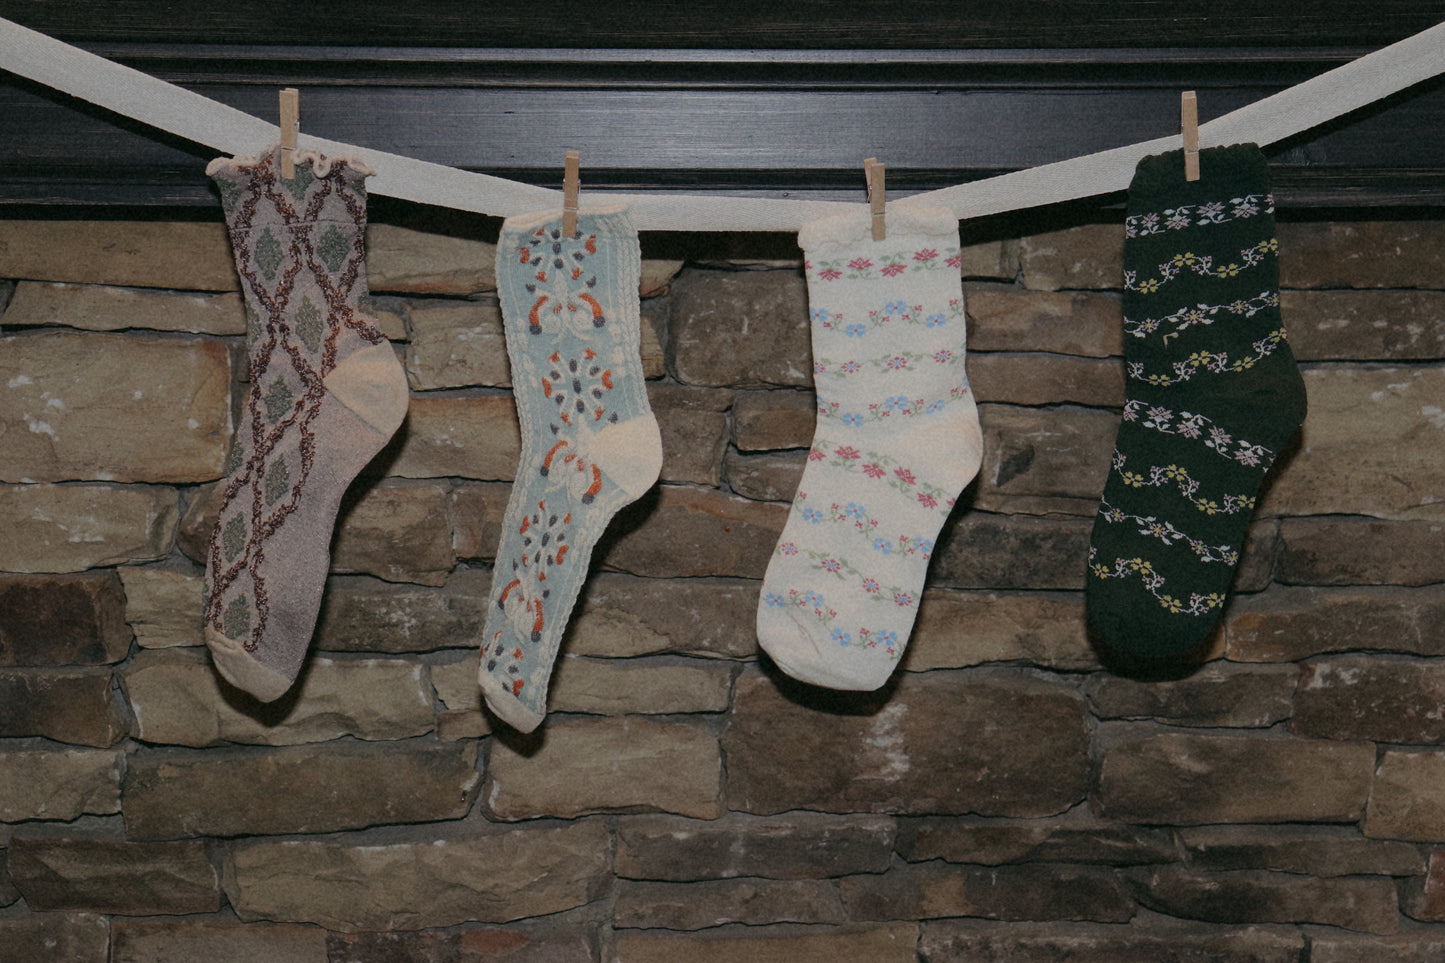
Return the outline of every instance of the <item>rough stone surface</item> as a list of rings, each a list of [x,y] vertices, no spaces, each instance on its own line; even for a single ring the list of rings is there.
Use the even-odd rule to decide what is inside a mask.
[[[721,817],[722,760],[716,737],[707,726],[691,721],[660,722],[628,716],[612,719],[578,720],[553,719],[522,752],[500,739],[493,743],[486,769],[485,804],[490,815],[500,820],[516,820],[550,816],[568,818],[599,812],[666,812],[706,819]]]
[[[1402,889],[1402,911],[1417,920],[1438,922],[1445,919],[1445,850],[1431,849],[1424,878],[1411,880]],[[1417,854],[1416,848],[1400,843],[1386,845],[1404,846]]]
[[[1310,963],[1418,963],[1434,963],[1445,956],[1445,937],[1412,932],[1391,936],[1367,936],[1335,930],[1310,933]]]
[[[649,401],[659,425],[663,451],[660,481],[716,486],[721,482],[721,465],[729,434],[727,409],[731,401],[731,392],[719,389],[695,389],[674,385],[652,384],[649,388]]]
[[[240,288],[224,223],[220,218],[204,222],[41,220],[7,220],[0,224],[0,277],[64,282],[208,291],[228,291]]]
[[[297,686],[275,703],[261,704],[221,681],[205,654],[182,651],[143,652],[121,675],[135,721],[135,737],[150,743],[199,747],[221,742],[281,745],[323,741],[348,736],[371,740],[401,739],[429,732],[434,724],[431,688],[422,665],[391,659],[341,660],[312,657],[307,661]]]
[[[1086,633],[1082,598],[1078,594],[1052,593],[993,593],[928,590],[923,594],[903,667],[911,671],[965,667],[997,662],[1021,662],[1064,670],[1095,668],[1099,661]]]
[[[17,837],[10,842],[9,873],[32,910],[86,911],[127,915],[178,914],[214,912],[220,908],[220,883],[200,841],[146,843],[111,839]]]
[[[753,387],[768,385],[807,387],[812,383],[806,290],[800,271],[738,272],[685,269],[672,284],[668,368],[679,381],[695,385]]]
[[[1239,661],[1295,661],[1317,654],[1353,650],[1401,651],[1419,655],[1445,655],[1445,592],[1438,587],[1415,589],[1388,587],[1358,587],[1345,589],[1276,587],[1260,595],[1238,601],[1229,611],[1226,624],[1228,658]]]
[[[60,325],[91,330],[146,329],[216,335],[244,335],[246,323],[241,295],[237,292],[216,294],[169,292],[97,285],[21,281],[4,311],[3,322],[6,327]]]
[[[447,711],[482,711],[483,700],[478,683],[478,676],[480,660],[478,651],[470,651],[458,661],[431,665],[430,675],[435,692]]]
[[[894,813],[970,813],[1035,817],[1060,813],[1081,799],[1086,789],[1088,741],[1082,698],[1069,689],[1041,681],[1023,672],[992,670],[962,674],[902,675],[880,693],[839,693],[807,687],[749,670],[735,684],[734,708],[722,741],[728,760],[728,808],[766,815],[797,809]],[[1001,726],[998,720],[1029,718],[1028,731]],[[937,732],[969,732],[969,739],[938,740]]]
[[[1300,517],[1281,520],[1282,547],[1277,569],[1277,580],[1289,584],[1320,585],[1396,585],[1419,586],[1445,581],[1445,553],[1439,550],[1445,538],[1445,521],[1394,521],[1355,517]]]
[[[474,928],[445,931],[409,931],[344,934],[326,933],[327,963],[596,963],[595,938],[585,929],[574,927],[559,928],[555,924],[530,930],[515,928]]]
[[[1445,225],[1431,220],[1384,220],[1380,221],[1280,223],[1279,227],[1281,283],[1284,288],[1410,288],[1423,286],[1445,274]]]
[[[553,712],[573,712],[600,715],[645,715],[725,711],[730,699],[733,670],[730,665],[666,657],[655,659],[604,659],[570,656],[557,660],[549,689],[549,709]],[[479,659],[474,652],[460,662],[432,667],[432,680],[447,710],[481,711],[482,699],[478,683]]]
[[[390,823],[413,823],[462,818],[468,812],[480,782],[474,742],[461,745],[425,742],[229,751],[164,750],[133,755],[124,781],[123,808],[128,839],[145,839],[331,832]]]
[[[385,465],[388,474],[408,478],[437,478],[453,476],[489,480],[512,480],[522,451],[515,407],[509,395],[448,394],[439,396],[421,395],[411,398],[405,423],[398,433],[399,439],[387,449],[394,454],[394,460],[377,462]]]
[[[699,930],[731,923],[758,925],[774,923],[819,923],[838,924],[845,921],[845,911],[837,888],[829,881],[806,879],[793,880],[729,879],[685,883],[631,881],[622,883],[618,891],[613,914],[614,926],[621,928],[658,928],[676,930]]]
[[[0,481],[207,481],[221,476],[231,429],[231,365],[227,348],[217,341],[156,340],[120,334],[40,333],[0,339],[0,422]],[[117,419],[124,419],[125,431],[116,431]]]
[[[120,784],[125,765],[125,753],[119,750],[77,749],[7,749],[0,752],[0,823],[33,820],[71,821],[85,814],[108,814],[120,811]],[[12,849],[10,859],[13,877],[15,856]]]
[[[139,645],[144,648],[160,648],[204,644],[204,579],[200,574],[164,568],[126,566],[118,570],[125,594],[125,617]]]
[[[815,963],[916,963],[917,924],[893,924],[884,926],[839,928],[820,933],[817,928],[785,926],[777,927],[720,927],[702,934],[677,934],[655,933],[621,934],[616,938],[614,957],[628,963],[675,963],[681,959],[692,963]]]
[[[788,510],[784,505],[753,502],[711,490],[661,485],[615,516],[594,555],[594,562],[612,569],[650,577],[741,576],[761,579],[783,528]]]
[[[596,573],[589,578],[564,636],[564,651],[570,654],[621,657],[667,652],[695,656],[744,659],[756,654],[756,616],[760,583],[751,580],[710,578],[648,579],[613,573]]]
[[[949,921],[926,924],[919,946],[922,957],[931,963],[1058,963],[1207,963],[1298,963],[1306,945],[1296,928],[1245,926],[1222,928],[1153,927],[1057,923],[1029,927],[974,921]]]
[[[466,295],[495,289],[496,248],[494,244],[474,239],[466,226],[452,232],[426,231],[397,225],[373,223],[368,226],[365,241],[369,287],[372,291],[430,295]]]
[[[452,545],[457,558],[493,560],[502,535],[506,508],[512,488],[511,484],[499,482],[457,482],[451,491],[449,508],[452,521]]]
[[[1028,290],[1015,285],[967,284],[965,290],[968,319],[968,349],[972,352],[1009,351],[1046,352],[1092,358],[1119,356],[1123,353],[1122,307],[1119,295],[1080,292],[1058,293]],[[1122,284],[1122,272],[1114,284]]]
[[[1235,870],[1258,869],[1320,877],[1367,875],[1407,877],[1420,875],[1426,870],[1419,850],[1410,844],[1364,839],[1354,827],[1325,827],[1302,829],[1248,826],[1201,826],[1180,830],[1179,839],[1193,867],[1209,870]]]
[[[1440,523],[1445,517],[1445,467],[1436,455],[1445,441],[1445,412],[1440,403],[1445,396],[1445,369],[1437,367],[1396,368],[1353,365],[1325,365],[1303,369],[1309,412],[1295,449],[1259,502],[1261,514],[1310,515],[1353,513],[1389,518],[1433,519]]]
[[[959,253],[962,275],[967,278],[1006,279],[1012,281],[1018,273],[1018,257],[1017,246],[1013,241],[999,240],[970,243],[965,238]]]
[[[332,572],[370,574],[386,580],[442,586],[455,561],[447,512],[448,490],[437,483],[386,481],[358,491],[355,487],[342,509],[332,547]]]
[[[549,704],[552,711],[586,713],[602,715],[722,712],[728,708],[734,669],[731,665],[714,662],[684,661],[669,657],[658,659],[597,659],[581,657],[570,657],[558,660],[549,691]]]
[[[1041,405],[1072,404],[1102,407],[1121,407],[1125,401],[1124,364],[1118,359],[1101,359],[1012,352],[974,352],[969,355],[967,366],[970,386],[975,397],[982,403],[998,403],[1016,405]]]
[[[799,487],[807,462],[807,453],[803,451],[779,451],[748,455],[729,450],[724,459],[723,474],[730,489],[737,494],[754,500],[791,502]]]
[[[110,963],[196,963],[202,961],[233,963],[327,963],[327,934],[318,928],[289,924],[244,924],[174,920],[119,920],[112,922],[112,949]]]
[[[1368,837],[1428,842],[1440,839],[1440,826],[1445,825],[1445,752],[1386,750],[1380,760],[1366,812],[1363,831]]]
[[[733,422],[733,443],[739,451],[768,451],[809,447],[815,430],[816,414],[816,400],[811,392],[781,390],[748,390],[735,393],[732,410]]]
[[[1092,517],[1097,511],[1107,477],[1120,418],[1111,412],[1073,408],[1040,410],[998,405],[980,406],[985,452],[973,505],[978,510],[1039,514],[1055,512]]]
[[[881,873],[889,867],[895,836],[895,822],[889,817],[852,815],[838,816],[800,812],[782,818],[756,817],[731,812],[719,820],[699,821],[671,816],[642,816],[619,819],[617,831],[616,874],[622,878],[673,881],[751,877],[779,879],[819,879],[857,873]]]
[[[1281,291],[1281,313],[1286,322],[1290,345],[1297,358],[1303,361],[1340,360],[1430,360],[1445,357],[1445,329],[1439,322],[1445,315],[1445,291]]]
[[[329,577],[314,637],[314,646],[320,650],[393,653],[434,651],[480,638],[490,577],[486,571],[465,569],[454,572],[442,587],[385,582],[362,576],[335,576]]]
[[[471,386],[510,387],[510,371],[500,308],[494,297],[476,301],[414,301],[408,310],[412,337],[406,353],[406,369],[411,389],[420,391]]]
[[[106,917],[89,914],[44,914],[10,919],[0,919],[0,944],[6,947],[7,963],[54,963],[63,959],[67,963],[113,963],[109,952],[110,924]]]
[[[1293,666],[1239,666],[1213,662],[1188,677],[1174,681],[1138,680],[1107,673],[1093,676],[1084,687],[1094,713],[1100,719],[1143,718],[1184,726],[1215,726],[1237,728],[1268,727],[1290,717],[1299,670]],[[1323,734],[1300,729],[1310,736]]]
[[[48,666],[96,665],[118,662],[129,653],[131,635],[125,623],[125,598],[114,572],[77,575],[0,575],[0,666]]]
[[[1324,923],[1349,929],[1391,934],[1397,930],[1399,914],[1394,883],[1386,877],[1311,878],[1288,873],[1249,871],[1201,873],[1175,865],[1158,869],[1125,871],[1133,881],[1137,898],[1148,907],[1177,916],[1224,923]]]
[[[1373,744],[1253,735],[1163,733],[1126,737],[1104,753],[1095,803],[1103,816],[1142,823],[1182,825],[1241,822],[1354,822],[1361,816],[1370,787],[1375,753]]]
[[[885,874],[845,877],[840,884],[843,902],[853,920],[928,919],[965,916],[1007,920],[1086,920],[1100,922],[1126,922],[1135,915],[1135,906],[1112,869],[1048,864],[1033,864],[999,867],[962,867],[933,863],[898,867]]]
[[[1172,837],[1167,831],[1096,820],[1079,809],[1062,816],[1048,819],[995,819],[931,817],[903,820],[899,828],[898,854],[913,862],[942,859],[950,862],[995,865],[1026,862],[1095,863],[1123,865],[1175,862],[1179,857]]]
[[[6,848],[0,848],[0,907],[10,906],[20,899],[21,895],[10,880],[6,867],[8,860]]]
[[[1122,285],[1124,232],[1120,224],[1096,224],[1079,226],[1025,237],[1019,240],[1021,274],[1025,288],[1041,291],[1108,289],[1117,290]]]
[[[175,490],[167,488],[92,484],[70,485],[40,484],[0,485],[0,530],[8,533],[0,543],[0,571],[30,573],[78,572],[101,566],[153,561],[167,556],[176,532],[180,510]]]
[[[930,584],[969,589],[1083,589],[1092,518],[1041,518],[970,511],[953,514],[943,528],[930,568]]]
[[[406,342],[409,338],[406,317],[406,300],[400,297],[388,296],[379,297],[368,294],[361,297],[359,304],[361,311],[370,316],[376,323],[387,339],[393,342]]]
[[[113,678],[110,670],[60,669],[25,669],[21,670],[0,670],[0,737],[40,736],[63,742],[105,748],[118,742],[128,731],[127,721],[112,691]]]
[[[241,919],[315,923],[339,931],[383,931],[448,926],[469,921],[499,922],[566,911],[600,897],[611,876],[608,831],[601,821],[589,820],[559,827],[546,826],[408,842],[367,842],[344,839],[236,844],[229,853],[224,870],[224,893]],[[316,878],[327,879],[328,886],[315,887]]]
[[[1337,739],[1367,739],[1385,743],[1426,744],[1445,744],[1445,721],[1439,708],[1445,703],[1445,665],[1436,662],[1406,661],[1358,655],[1307,663],[1302,671],[1291,730],[1306,735]]]

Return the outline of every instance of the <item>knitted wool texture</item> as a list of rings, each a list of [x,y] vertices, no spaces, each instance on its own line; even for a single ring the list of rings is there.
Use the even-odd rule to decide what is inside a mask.
[[[867,211],[818,220],[800,231],[808,287],[818,419],[809,459],[788,519],[765,576],[757,621],[760,644],[783,670],[799,680],[836,689],[871,690],[884,684],[907,645],[936,537],[960,493],[979,470],[982,442],[976,408],[965,373],[965,322],[956,221],[950,211],[896,205],[889,210],[887,239],[874,242]]]
[[[249,383],[226,477],[221,485],[219,521],[207,553],[205,636],[219,672],[233,684],[266,702],[279,697],[293,684],[309,645],[330,560],[329,545],[340,500],[354,476],[383,447],[404,418],[408,394],[403,370],[375,321],[360,311],[359,300],[367,293],[363,239],[366,221],[365,164],[308,152],[297,153],[294,178],[282,179],[276,149],[255,158],[219,159],[207,166],[219,189],[247,310]]]
[[[522,440],[522,454],[506,511],[484,628],[479,681],[488,706],[503,720],[523,732],[533,730],[545,716],[547,688],[563,630],[586,575],[591,552],[611,517],[650,488],[659,474],[662,454],[659,430],[648,403],[640,355],[640,253],[637,235],[624,209],[579,214],[577,232],[565,237],[556,213],[526,215],[505,221],[498,244],[497,279]]]
[[[1087,616],[1105,644],[1131,653],[1156,656],[1188,651],[1203,642],[1219,619],[1265,474],[1306,415],[1305,388],[1285,335],[1279,309],[1277,245],[1265,159],[1253,144],[1201,151],[1201,180],[1185,181],[1181,151],[1143,159],[1131,185],[1126,223],[1124,297],[1127,398],[1109,475],[1092,531],[1086,597]]]

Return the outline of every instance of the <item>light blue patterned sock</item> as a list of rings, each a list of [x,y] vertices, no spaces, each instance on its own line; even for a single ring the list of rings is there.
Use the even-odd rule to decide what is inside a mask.
[[[545,716],[547,689],[560,638],[587,571],[590,554],[611,517],[653,485],[661,466],[661,440],[648,400],[641,366],[639,296],[640,255],[637,234],[624,208],[579,214],[576,234],[563,238],[560,215],[542,212],[507,219],[498,242],[497,281],[522,439],[522,454],[506,512],[484,629],[479,682],[490,710],[521,732],[533,731]]]

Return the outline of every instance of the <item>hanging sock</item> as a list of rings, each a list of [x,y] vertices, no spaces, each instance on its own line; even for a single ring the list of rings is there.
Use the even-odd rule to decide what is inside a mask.
[[[872,690],[886,682],[908,643],[934,542],[958,495],[978,472],[982,446],[977,411],[965,374],[965,324],[956,218],[946,209],[913,209],[901,204],[889,207],[887,240],[873,241],[868,212],[831,217],[805,225],[798,238],[806,259],[818,421],[808,461],[787,522],[764,578],[757,622],[759,642],[780,668],[798,680],[837,689]]]
[[[1092,533],[1086,596],[1087,616],[1105,644],[1134,654],[1160,656],[1184,652],[1202,643],[1218,622],[1263,481],[1280,448],[1291,438],[1306,416],[1306,393],[1280,317],[1277,245],[1265,158],[1252,143],[1201,151],[1202,179],[1186,182],[1180,150],[1140,161],[1129,193],[1124,265],[1127,398],[1110,471]]]
[[[610,519],[654,484],[663,459],[659,430],[648,403],[640,357],[639,242],[625,208],[579,213],[576,233],[563,237],[559,214],[545,213],[508,218],[498,241],[497,279],[522,441],[522,454],[504,519],[484,629],[479,683],[490,710],[523,733],[535,729],[545,716],[547,687],[563,630],[585,577],[592,550]]]
[[[278,152],[274,147],[257,158],[215,159],[206,170],[218,186],[245,300],[250,381],[221,494],[220,519],[207,552],[205,636],[218,671],[230,682],[266,702],[280,697],[294,682],[310,642],[329,565],[329,545],[340,499],[353,478],[387,442],[405,416],[408,394],[404,372],[378,325],[359,310],[359,299],[367,293],[363,236],[366,222],[365,165],[350,159],[297,151],[294,179],[281,179]]]

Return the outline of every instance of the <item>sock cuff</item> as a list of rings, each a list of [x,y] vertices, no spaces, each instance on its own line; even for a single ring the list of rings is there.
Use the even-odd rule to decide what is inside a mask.
[[[578,212],[578,230],[582,235],[595,234],[601,237],[635,238],[637,233],[625,203],[582,207]],[[560,228],[564,213],[558,208],[549,208],[511,216],[505,219],[501,231],[500,245],[508,234],[527,236],[539,229],[555,224]]]
[[[901,203],[887,207],[886,220],[890,239],[880,242],[872,242],[872,213],[865,207],[842,214],[820,218],[803,225],[798,234],[799,245],[805,251],[811,253],[830,247],[854,248],[863,243],[888,245],[894,233],[912,236],[935,237],[942,243],[957,245],[958,235],[958,218],[952,211],[945,208],[912,206]]]
[[[1249,193],[1252,187],[1267,192],[1269,179],[1266,159],[1255,143],[1242,143],[1226,146],[1206,148],[1200,151],[1201,179],[1192,182],[1185,179],[1183,150],[1174,150],[1140,159],[1129,189],[1128,210],[1130,214],[1155,211],[1161,204],[1175,206],[1209,200],[1228,200],[1238,194]]]

